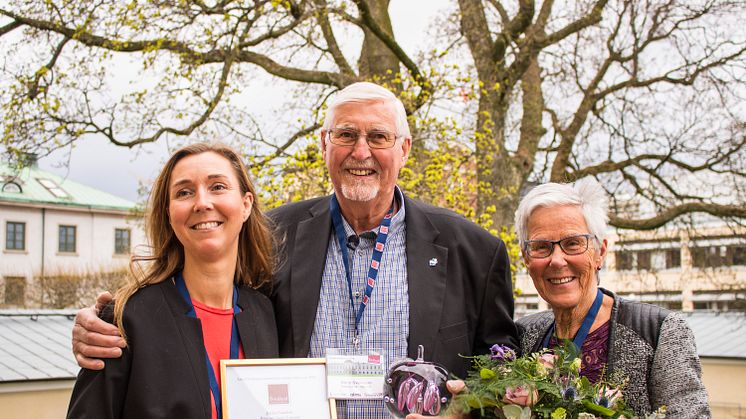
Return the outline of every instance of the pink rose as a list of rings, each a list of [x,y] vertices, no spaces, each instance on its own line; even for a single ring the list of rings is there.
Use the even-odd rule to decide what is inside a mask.
[[[522,385],[515,388],[509,387],[506,388],[506,393],[503,399],[504,402],[527,407],[533,406],[538,401],[538,392],[536,388],[529,389],[529,387]]]
[[[548,370],[550,370],[554,368],[555,362],[558,357],[556,355],[548,353],[545,353],[538,358],[538,362]]]

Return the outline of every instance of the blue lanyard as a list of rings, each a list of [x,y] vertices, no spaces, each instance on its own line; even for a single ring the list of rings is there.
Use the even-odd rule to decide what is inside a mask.
[[[206,350],[205,351],[205,359],[210,386],[216,408],[218,418],[223,418],[222,414],[221,395],[217,380],[217,375],[213,368]],[[230,341],[230,359],[237,359],[239,356],[239,342],[235,315],[241,312],[240,308],[237,304],[238,294],[237,288],[234,284],[233,295],[233,311],[234,313]],[[196,318],[196,313],[190,296],[186,286],[181,272],[178,272],[174,278],[175,285],[185,301],[189,304],[190,309],[186,314],[190,317]]]
[[[358,327],[365,309],[370,300],[377,277],[393,214],[393,204],[382,220],[379,230],[371,261],[369,267],[364,296],[358,309],[355,320],[356,344],[359,342],[358,331]],[[349,262],[349,254],[347,250],[347,238],[343,223],[339,204],[335,195],[333,195],[330,204],[330,208],[334,229],[342,254],[348,287],[349,295],[353,311],[355,310],[355,304],[352,289],[352,277]]]
[[[590,329],[596,318],[602,304],[603,298],[602,290],[598,289],[595,299],[590,309],[586,315],[581,326],[573,340],[574,345],[581,351],[582,347],[590,331]],[[556,324],[556,321],[551,327],[543,342],[543,348],[548,348],[551,337],[554,333]]]

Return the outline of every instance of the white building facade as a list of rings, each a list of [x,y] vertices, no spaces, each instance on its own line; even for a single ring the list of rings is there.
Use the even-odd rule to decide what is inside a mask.
[[[14,173],[8,166],[0,166],[0,242],[2,249],[0,264],[0,307],[33,307],[44,306],[44,293],[37,292],[41,282],[46,278],[83,276],[124,270],[129,263],[130,255],[136,247],[144,245],[146,241],[142,227],[142,218],[135,212],[136,204],[112,195],[31,167]]]

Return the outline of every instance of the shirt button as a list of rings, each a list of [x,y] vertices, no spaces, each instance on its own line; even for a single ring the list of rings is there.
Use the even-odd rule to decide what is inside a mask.
[[[355,298],[359,298],[361,294],[359,291],[355,291],[357,292],[353,292],[353,297]]]

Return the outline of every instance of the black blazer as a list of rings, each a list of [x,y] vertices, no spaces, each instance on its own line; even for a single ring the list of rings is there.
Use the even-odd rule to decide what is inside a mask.
[[[454,212],[405,198],[406,249],[410,305],[410,334],[408,338],[408,357],[416,358],[418,345],[424,345],[426,360],[439,362],[459,377],[465,376],[469,361],[458,356],[488,353],[491,344],[499,343],[518,348],[517,332],[512,319],[514,307],[510,266],[505,245],[501,240]],[[278,327],[281,357],[306,357],[309,352],[329,238],[332,230],[328,196],[282,206],[269,212],[278,230],[278,237],[283,240],[280,253],[281,264],[275,276],[272,295]],[[428,262],[435,257],[438,262],[434,267]]]
[[[129,346],[123,350],[123,357],[105,360],[105,368],[100,371],[81,369],[73,390],[67,418],[211,418],[211,395],[205,360],[205,353],[200,320],[186,315],[189,307],[171,280],[140,289],[128,300],[124,313],[123,320]],[[240,338],[246,358],[272,358],[278,356],[277,334],[271,303],[267,297],[252,289],[240,287],[238,303],[242,310],[236,317]]]

